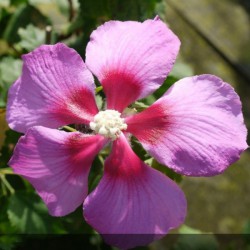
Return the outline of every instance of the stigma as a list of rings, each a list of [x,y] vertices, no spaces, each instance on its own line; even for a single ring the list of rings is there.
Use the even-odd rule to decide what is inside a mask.
[[[120,135],[122,130],[126,130],[128,125],[124,122],[124,118],[121,118],[121,113],[115,110],[104,110],[106,111],[101,111],[97,114],[95,115],[94,119],[89,125],[92,130],[96,133],[108,138],[112,140],[116,140]]]

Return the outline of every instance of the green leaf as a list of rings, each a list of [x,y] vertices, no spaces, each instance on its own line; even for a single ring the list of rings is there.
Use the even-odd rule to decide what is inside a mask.
[[[90,17],[95,18],[107,15],[109,15],[109,0],[100,0],[96,1],[90,0],[79,0],[80,7],[81,11],[81,14],[83,17],[86,16]]]
[[[18,34],[18,29],[21,27],[25,27],[30,23],[31,23],[41,28],[45,28],[49,23],[49,21],[39,10],[34,7],[30,5],[22,4],[24,5],[20,5],[10,19],[10,20],[7,25],[3,35],[4,39],[6,39],[8,43],[12,44],[16,43],[20,41],[20,38]]]
[[[14,228],[10,227],[10,222],[9,222],[6,210],[7,210],[7,197],[1,197],[0,200],[0,205],[1,203],[0,210],[0,249],[3,250],[9,250],[14,249],[14,248],[20,240],[20,236],[15,233],[17,233]]]
[[[141,160],[146,162],[147,164],[146,160],[147,162],[149,158],[150,157],[146,150],[143,148],[141,143],[133,136],[131,138],[131,146],[133,150],[136,154]]]
[[[7,7],[9,7],[10,4],[10,0],[1,0],[0,4],[0,8]]]
[[[21,135],[20,133],[14,131],[9,129],[5,132],[5,136],[1,133],[4,133],[2,130],[0,135],[3,137],[5,137],[2,148],[1,147],[0,156],[0,167],[4,167],[5,168],[7,167],[7,163],[9,160],[12,154],[14,147],[18,140]],[[6,127],[4,126],[1,127],[5,130]]]
[[[102,110],[103,106],[104,106],[104,102],[101,96],[100,95],[96,95],[95,98],[97,106],[99,110]]]
[[[29,192],[16,191],[9,199],[9,203],[7,212],[11,225],[17,229],[20,233],[33,234],[39,233],[40,234],[57,232],[60,233],[64,233],[65,231],[60,223],[60,221],[58,218],[54,218],[48,215],[48,211],[45,205],[41,199],[36,194]]]
[[[88,177],[89,188],[89,192],[90,192],[95,189],[103,175],[103,158],[100,153],[94,160],[92,164],[91,170]]]
[[[11,12],[10,14],[9,11],[5,8],[1,8],[1,5],[0,7],[0,37],[2,38],[4,31],[8,23],[11,16]]]
[[[166,166],[159,163],[153,158],[151,158],[145,162],[150,165],[154,168],[158,170],[163,173],[176,182],[179,183],[181,182],[183,178],[182,175],[178,174]]]
[[[29,4],[34,5],[45,4],[49,4],[54,1],[48,0],[28,0]]]
[[[0,249],[3,250],[10,250],[14,249],[19,242],[21,242],[21,240],[20,236],[16,235],[1,235],[0,238]]]
[[[16,233],[15,229],[11,227],[10,226],[10,225],[7,214],[8,200],[8,196],[0,196],[0,205],[1,203],[0,210],[0,235],[5,234],[12,234]],[[0,248],[1,250],[1,246]]]
[[[246,222],[244,226],[243,233],[245,234],[249,234],[250,236],[250,220],[246,221]]]
[[[187,250],[185,249],[193,250],[217,250],[219,249],[219,245],[217,239],[216,241],[216,237],[212,234],[205,233],[197,229],[192,228],[185,225],[182,225],[179,230],[179,235],[177,241],[172,249],[177,250]]]
[[[99,86],[95,88],[95,92],[96,94],[103,90],[103,87],[101,86]]]
[[[246,221],[246,222],[243,229],[243,233],[245,241],[246,242],[250,245],[250,220]]]
[[[6,123],[5,117],[6,113],[5,115],[5,111],[4,109],[0,109],[0,149],[2,148],[4,140],[5,140],[5,132],[8,128],[7,121]],[[0,158],[1,160],[1,155]],[[1,163],[0,165],[1,167]]]
[[[0,78],[7,86],[8,87],[20,76],[22,67],[22,61],[19,59],[15,59],[12,57],[4,57],[0,63]]]
[[[11,57],[4,57],[0,63],[0,107],[4,107],[6,106],[7,92],[11,84],[18,78],[21,73],[22,61],[19,59],[15,59]]]
[[[180,61],[177,61],[174,66],[173,69],[164,82],[160,88],[156,90],[153,94],[142,100],[145,104],[150,105],[153,103],[165,94],[165,93],[174,83],[183,78],[188,76],[192,76],[193,75],[193,71],[191,67],[187,64]]]
[[[194,75],[194,72],[191,66],[190,66],[186,63],[177,60],[175,63],[173,68],[169,76],[176,77],[174,78],[181,79],[185,77],[192,76]]]
[[[58,7],[60,11],[63,15],[68,16],[69,14],[69,1],[63,0],[65,1],[59,0],[55,0],[56,4]],[[76,10],[79,8],[79,4],[77,0],[72,0],[72,4],[75,11]]]
[[[140,112],[144,110],[149,107],[149,106],[145,104],[142,102],[137,101],[131,105],[131,108],[133,108],[137,111]]]
[[[179,233],[182,234],[202,234],[202,231],[197,229],[192,228],[184,224],[185,225],[182,225],[179,229]]]
[[[48,226],[46,223],[46,209],[44,205],[40,199],[35,195],[31,193],[16,192],[15,194],[10,197],[9,205],[7,213],[12,226],[17,228],[21,233],[45,233],[49,231]]]
[[[39,46],[45,43],[45,37],[46,35],[44,30],[38,28],[31,24],[30,24],[25,27],[27,28],[19,28],[18,31],[19,37],[20,35],[21,41],[17,44],[28,51],[32,51],[33,50]]]
[[[155,14],[155,10],[156,4],[159,1],[155,0],[146,0],[148,1],[142,0],[128,0],[126,1],[112,1],[111,11],[112,16],[110,17],[113,19],[126,20],[130,20],[143,21],[148,18],[154,18]]]
[[[84,17],[88,17],[94,19],[98,21],[111,19],[118,20],[144,20],[147,18],[153,18],[155,15],[155,9],[157,0],[128,0],[124,1],[110,0],[100,0],[96,1],[88,0],[79,0],[81,11],[81,15]]]
[[[27,0],[10,0],[12,6],[16,6],[24,3],[28,4],[26,3],[30,2]]]
[[[147,105],[151,105],[153,103],[165,94],[165,93],[175,82],[179,80],[180,79],[174,76],[169,75],[159,89],[158,89],[152,94],[145,98],[146,99],[140,100],[143,102]]]

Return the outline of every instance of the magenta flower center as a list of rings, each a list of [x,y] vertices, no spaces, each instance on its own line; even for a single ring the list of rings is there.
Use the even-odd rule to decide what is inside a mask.
[[[120,135],[122,130],[126,130],[128,125],[124,122],[124,118],[121,118],[121,113],[115,110],[104,110],[106,111],[101,111],[97,114],[95,116],[93,121],[89,124],[91,129],[97,133],[113,140],[116,140]]]

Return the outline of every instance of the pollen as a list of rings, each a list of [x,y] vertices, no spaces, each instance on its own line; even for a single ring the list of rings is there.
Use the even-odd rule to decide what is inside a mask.
[[[128,125],[124,122],[124,118],[121,118],[121,113],[115,110],[104,110],[106,111],[101,111],[97,114],[95,116],[93,121],[89,124],[91,129],[97,133],[98,134],[103,135],[103,136],[111,139],[112,140],[116,140],[120,135],[122,130],[126,130]]]

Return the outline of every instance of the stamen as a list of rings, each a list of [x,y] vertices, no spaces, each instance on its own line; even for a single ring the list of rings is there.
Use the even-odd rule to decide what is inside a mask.
[[[121,115],[122,114],[115,110],[107,110],[105,111],[101,111],[94,117],[94,121],[90,122],[89,126],[90,126],[91,129],[97,133],[102,135],[113,140],[117,139],[120,135],[122,130],[126,130],[128,125],[124,123],[124,119],[120,117]]]

